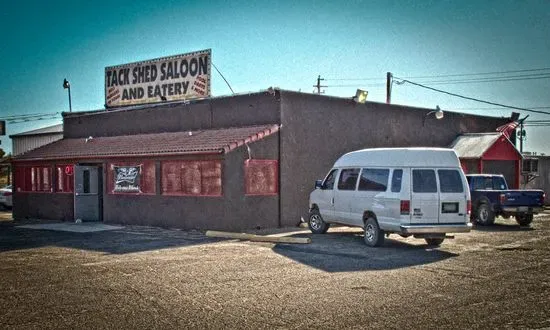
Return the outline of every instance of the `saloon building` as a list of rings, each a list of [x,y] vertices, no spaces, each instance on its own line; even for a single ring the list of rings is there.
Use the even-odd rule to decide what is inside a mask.
[[[14,198],[13,215],[15,219],[29,218],[96,221],[109,223],[147,225],[180,228],[235,230],[296,225],[308,213],[308,198],[316,179],[322,178],[341,154],[355,149],[381,147],[449,147],[460,135],[493,132],[511,119],[447,112],[439,121],[434,115],[433,110],[373,102],[357,103],[352,99],[271,89],[262,92],[224,97],[205,98],[192,101],[178,101],[110,108],[106,110],[63,113],[63,139],[19,155],[14,160]],[[509,161],[491,164],[491,170],[509,173]]]

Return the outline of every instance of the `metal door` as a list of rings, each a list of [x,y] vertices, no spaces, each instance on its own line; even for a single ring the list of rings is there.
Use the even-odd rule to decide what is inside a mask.
[[[78,165],[74,167],[75,183],[75,194],[74,198],[75,204],[75,219],[79,219],[83,221],[101,221],[102,177],[100,167],[96,166],[86,166]]]
[[[412,169],[412,184],[411,205],[410,207],[412,216],[411,217],[411,223],[422,224],[435,224],[439,223],[439,195],[437,187],[437,182],[435,170],[431,169]]]
[[[321,188],[315,190],[316,198],[317,203],[321,215],[325,221],[334,221],[334,186],[338,169],[333,169],[327,176],[324,181]]]

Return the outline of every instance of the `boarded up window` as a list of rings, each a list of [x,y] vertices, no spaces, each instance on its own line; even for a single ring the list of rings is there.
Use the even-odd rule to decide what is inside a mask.
[[[247,160],[244,165],[245,169],[245,193],[248,195],[276,195],[278,192],[278,162],[275,160]]]
[[[74,165],[56,165],[56,192],[74,192]]]
[[[16,179],[16,183],[17,191],[36,192],[52,192],[52,168],[49,166],[29,166],[27,167],[19,167],[17,170]]]
[[[217,160],[210,160],[208,161],[164,161],[161,163],[162,181],[162,193],[168,195],[185,195],[208,196],[222,196],[221,161]]]
[[[155,194],[155,184],[156,180],[155,173],[155,161],[146,161],[140,162],[136,161],[132,162],[121,162],[108,163],[108,192],[111,194]]]

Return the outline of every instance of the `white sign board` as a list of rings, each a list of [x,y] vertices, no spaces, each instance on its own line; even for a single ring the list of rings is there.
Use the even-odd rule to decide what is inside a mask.
[[[138,62],[109,67],[105,67],[105,107],[112,107],[169,101],[203,98],[210,96],[210,75],[211,49],[196,52]]]

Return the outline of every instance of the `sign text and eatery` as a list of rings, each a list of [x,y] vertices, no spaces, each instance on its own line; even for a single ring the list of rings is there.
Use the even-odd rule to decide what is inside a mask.
[[[112,168],[114,175],[114,185],[113,192],[126,193],[141,193],[140,185],[140,181],[141,165],[133,166],[114,166],[113,164]]]
[[[113,107],[167,101],[183,100],[210,97],[210,75],[211,49],[201,51],[139,62],[105,68],[105,107]]]

